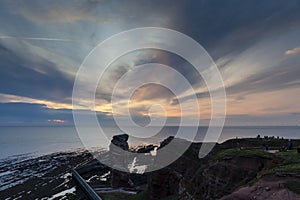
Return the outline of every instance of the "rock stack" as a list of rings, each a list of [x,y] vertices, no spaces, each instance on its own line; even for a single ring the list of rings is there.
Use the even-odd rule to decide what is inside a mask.
[[[112,163],[111,176],[111,185],[113,188],[117,188],[121,187],[126,188],[132,187],[133,185],[132,181],[130,179],[130,175],[128,169],[127,160],[129,149],[128,140],[129,136],[126,134],[123,134],[119,135],[115,135],[111,141],[109,148],[110,155],[110,159]],[[128,171],[128,173],[127,173],[123,171]]]
[[[145,146],[138,149],[137,152],[138,153],[149,153],[154,150],[156,146],[155,146],[151,144],[146,146]]]
[[[129,146],[127,141],[128,141],[129,136],[126,134],[120,134],[122,135],[117,135],[113,136],[113,140],[112,138],[110,147],[111,148],[113,147],[112,143],[113,144],[118,147],[126,151],[130,150],[129,149]]]

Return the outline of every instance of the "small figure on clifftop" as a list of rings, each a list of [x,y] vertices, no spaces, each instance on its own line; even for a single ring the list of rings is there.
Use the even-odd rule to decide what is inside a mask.
[[[288,141],[288,150],[292,150],[293,146],[293,144],[290,138]]]
[[[265,146],[265,150],[268,151],[269,149],[269,145],[267,143]]]

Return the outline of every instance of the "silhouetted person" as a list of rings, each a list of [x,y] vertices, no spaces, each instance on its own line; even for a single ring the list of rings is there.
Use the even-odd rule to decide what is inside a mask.
[[[269,149],[269,145],[267,143],[265,146],[266,151],[270,150]]]
[[[292,139],[289,139],[288,144],[288,150],[292,150],[293,146],[293,144],[291,140]]]

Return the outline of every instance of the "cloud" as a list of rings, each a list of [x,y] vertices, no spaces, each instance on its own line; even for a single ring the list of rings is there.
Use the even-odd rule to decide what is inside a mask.
[[[296,0],[290,0],[288,4],[285,0],[272,1],[246,0],[242,2],[238,1],[222,2],[214,0],[192,1],[127,1],[104,0],[64,1],[17,1],[11,2],[5,0],[0,9],[0,24],[2,28],[0,39],[0,93],[5,94],[5,98],[0,95],[0,99],[5,99],[9,102],[30,102],[43,105],[47,109],[71,108],[71,94],[75,74],[82,60],[95,45],[112,34],[132,28],[143,26],[160,26],[174,29],[188,35],[204,46],[216,61],[224,79],[228,95],[236,101],[231,101],[230,107],[238,107],[240,102],[247,102],[250,94],[255,99],[263,101],[260,96],[267,92],[286,90],[299,87],[299,61],[293,56],[283,56],[299,53],[299,48],[294,45],[299,43],[299,37],[292,34],[300,28],[300,3]],[[171,66],[187,78],[196,90],[199,100],[209,99],[209,94],[201,76],[183,59],[169,53],[149,50],[148,52],[132,54],[123,59],[119,59],[115,66],[108,70],[97,93],[99,111],[107,112],[111,111],[111,92],[117,81],[123,74],[131,70],[134,66],[152,61],[157,62]],[[136,107],[135,113],[144,113],[152,102],[165,100],[172,106],[178,104],[171,94],[154,86],[146,86],[141,88],[135,93]],[[181,89],[181,97],[187,101],[192,91],[188,88],[184,88],[175,80],[170,80],[174,86]],[[137,74],[139,78],[155,77],[155,71],[144,76]],[[119,93],[120,97],[126,92],[126,84],[124,90]],[[285,93],[289,96],[296,96],[291,93]],[[70,42],[78,38],[78,42]],[[147,106],[141,104],[146,102]]]
[[[236,96],[237,102],[244,98],[244,96],[250,94],[257,94],[257,98],[259,99],[259,93],[282,90],[287,90],[291,88],[296,88],[300,86],[300,70],[299,66],[300,64],[299,59],[291,57],[292,58],[287,58],[282,55],[282,52],[289,47],[294,45],[294,43],[299,41],[300,26],[291,31],[287,31],[278,36],[273,35],[271,38],[262,38],[258,41],[254,43],[249,47],[242,51],[234,52],[218,59],[216,63],[222,75],[226,90],[227,95]],[[209,95],[206,89],[197,93],[198,98],[205,98]],[[189,99],[188,94],[184,99]]]
[[[0,93],[9,94],[37,99],[43,99],[51,101],[55,100],[61,102],[66,101],[71,95],[73,86],[73,82],[72,78],[65,74],[57,70],[56,64],[48,61],[42,58],[37,57],[33,57],[34,60],[25,59],[20,57],[11,50],[7,48],[0,45],[0,57],[1,61],[0,66]]]
[[[45,105],[41,104],[14,103],[13,103],[0,103],[0,107],[1,111],[0,116],[0,124],[3,125],[9,125],[7,124],[16,125],[31,125],[35,124],[46,125],[53,122],[58,119],[68,124],[72,124],[73,122],[71,110],[62,109],[60,110],[55,110],[46,108]]]
[[[298,126],[299,122],[299,116],[298,118],[288,113],[282,113],[284,114],[271,115],[265,114],[267,115],[246,115],[248,114],[242,115],[227,115],[226,119],[226,123],[225,126],[242,126],[240,125],[247,126]]]
[[[46,0],[42,2],[35,0],[24,3],[21,1],[17,6],[17,13],[20,14],[30,21],[39,23],[66,24],[70,24],[78,22],[97,23],[107,24],[108,23],[115,23],[117,24],[131,20],[136,20],[132,23],[139,23],[142,16],[146,14],[152,17],[144,18],[143,16],[142,21],[149,23],[153,21],[161,23],[167,23],[169,18],[168,16],[162,16],[171,9],[167,7],[160,9],[157,2],[137,1],[128,1],[92,0],[82,0],[84,1],[76,0],[71,2],[67,1],[51,0]],[[157,9],[151,9],[155,7]]]
[[[80,109],[80,107],[73,107],[73,105],[71,104],[64,103],[38,99],[31,98],[20,96],[5,94],[1,94],[0,92],[0,103],[22,103],[35,104],[39,104],[44,105],[44,107],[51,109]]]
[[[74,125],[72,110],[70,109],[55,109],[47,108],[44,104],[28,103],[12,102],[7,103],[0,103],[0,125],[20,125],[24,126],[24,125],[28,126],[33,125],[56,125],[60,124],[67,125]],[[112,118],[104,113],[98,112],[97,117],[100,123],[105,124],[107,123],[111,125],[113,122]],[[83,115],[88,112],[85,110],[80,110],[80,114]]]
[[[300,53],[300,47],[297,47],[286,51],[285,54],[287,56],[298,54]]]
[[[132,101],[153,100],[158,99],[164,99],[167,101],[171,101],[174,97],[174,95],[170,90],[163,86],[155,84],[147,84],[149,85],[145,85],[137,89],[134,93],[131,98]]]
[[[251,93],[258,93],[270,91],[275,91],[282,90],[290,88],[295,88],[299,87],[300,83],[299,76],[300,78],[300,70],[299,66],[300,62],[296,60],[286,60],[279,62],[275,65],[258,73],[254,73],[249,76],[244,78],[240,81],[234,84],[227,87],[226,90],[228,94],[239,94],[239,96],[244,95]]]
[[[170,52],[160,50],[146,49],[144,50],[134,51],[119,58],[107,69],[104,75],[99,84],[98,92],[97,97],[110,101],[111,93],[115,86],[117,82],[124,74],[128,73],[128,80],[126,80],[126,84],[122,86],[125,90],[129,88],[136,83],[135,79],[146,80],[156,80],[157,74],[162,72],[157,66],[157,70],[154,66],[150,71],[149,69],[139,70],[138,66],[149,63],[156,63],[163,64],[172,68],[176,70],[180,74],[185,77],[188,82],[192,85],[198,86],[202,84],[203,80],[200,74],[195,70],[193,66],[184,59]],[[138,93],[135,94],[135,98],[140,99],[148,100],[152,99],[165,98],[172,98],[173,95],[169,92],[167,92],[164,88],[153,85],[147,85],[138,89]],[[171,73],[165,75],[164,79],[175,87],[182,92],[183,92],[188,88],[184,88],[180,82],[176,82],[173,78]]]
[[[99,2],[97,1],[91,1],[85,0],[87,1],[75,1],[70,4],[66,2],[60,1],[45,1],[41,2],[39,1],[25,2],[20,4],[18,11],[26,18],[32,21],[43,23],[47,22],[54,23],[72,23],[76,21],[93,19],[92,14],[96,7]]]
[[[58,119],[55,119],[51,120],[46,120],[49,122],[61,124],[61,123],[65,123],[65,120]]]
[[[75,41],[73,40],[68,39],[54,38],[50,38],[34,37],[36,38],[32,37],[17,37],[4,35],[0,35],[0,39],[11,39],[26,40],[31,40],[46,41],[61,41],[66,42]]]

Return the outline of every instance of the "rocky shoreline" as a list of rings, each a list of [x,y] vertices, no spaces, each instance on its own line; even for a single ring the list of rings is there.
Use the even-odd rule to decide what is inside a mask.
[[[300,193],[297,189],[300,185],[300,156],[295,149],[279,152],[274,149],[280,149],[290,141],[285,139],[267,138],[249,138],[247,139],[233,139],[217,145],[209,155],[200,160],[198,154],[202,143],[192,143],[190,147],[179,159],[164,169],[144,174],[136,174],[120,172],[100,164],[89,152],[82,150],[71,152],[56,153],[35,158],[31,158],[25,155],[14,157],[0,161],[0,197],[5,200],[16,199],[87,199],[85,193],[78,187],[71,174],[71,170],[85,163],[85,167],[98,165],[98,169],[87,172],[82,172],[82,176],[88,184],[92,186],[102,199],[127,199],[131,200],[144,199],[154,200],[163,199],[258,199],[300,199]],[[127,143],[128,136],[114,137],[112,143],[126,150],[130,150]],[[155,148],[150,145],[132,151],[147,153]],[[168,138],[161,142],[160,148],[169,143],[173,138]],[[300,140],[293,140],[294,146],[300,146]],[[179,143],[184,141],[175,138]],[[269,151],[264,150],[267,146]]]
[[[77,188],[75,182],[72,180],[71,169],[77,166],[81,163],[92,159],[92,157],[87,151],[80,150],[73,152],[64,152],[47,155],[36,158],[32,158],[24,156],[18,156],[0,161],[0,199],[57,199],[63,197],[70,200],[71,196],[76,196],[76,199],[86,199],[85,195]]]

